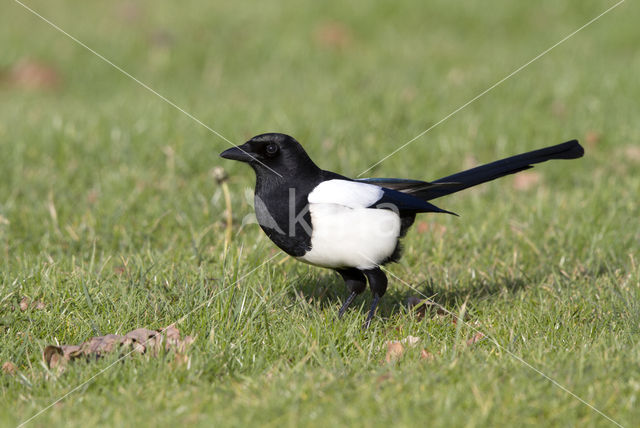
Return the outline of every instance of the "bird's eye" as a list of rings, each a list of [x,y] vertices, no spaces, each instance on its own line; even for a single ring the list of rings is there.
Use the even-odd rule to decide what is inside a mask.
[[[279,148],[277,144],[274,144],[272,143],[267,145],[265,150],[267,154],[267,155],[272,156],[276,154],[278,152]]]

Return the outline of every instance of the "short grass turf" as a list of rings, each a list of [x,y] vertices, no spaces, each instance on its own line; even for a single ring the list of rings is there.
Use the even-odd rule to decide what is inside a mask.
[[[6,1],[0,19],[0,362],[16,364],[17,374],[0,373],[0,425],[18,425],[83,383],[81,387],[28,423],[34,426],[172,426],[179,424],[234,426],[389,426],[612,426],[612,422],[521,362],[527,362],[623,426],[634,426],[640,418],[639,280],[640,100],[638,2],[624,3],[366,174],[434,179],[476,164],[579,137],[587,149],[583,160],[548,162],[516,182],[512,176],[437,202],[462,216],[423,215],[404,242],[405,257],[389,269],[395,275],[369,332],[360,330],[370,297],[366,292],[341,321],[335,315],[347,292],[335,274],[286,259],[246,217],[251,211],[252,172],[217,156],[228,144],[20,6]],[[615,3],[611,1],[471,2],[261,2],[51,2],[29,0],[25,3],[235,143],[267,130],[285,132],[297,137],[321,166],[353,177]],[[138,327],[161,328],[183,317],[179,330],[195,337],[188,366],[176,364],[171,354],[155,359],[142,356],[73,362],[62,374],[46,369],[40,353],[48,343],[79,343],[95,335],[126,332]],[[406,299],[424,293],[456,314],[465,309],[468,323],[492,338],[467,346],[474,329],[433,314],[421,320],[406,309]],[[225,252],[225,196],[211,171],[220,165],[227,170],[232,200],[233,238]],[[385,362],[386,341],[420,337],[420,343],[395,362]],[[18,309],[24,296],[44,303],[44,309]],[[421,361],[422,348],[435,357]]]

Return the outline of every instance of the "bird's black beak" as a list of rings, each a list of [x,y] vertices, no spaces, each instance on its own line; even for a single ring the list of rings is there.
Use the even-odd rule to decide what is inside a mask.
[[[249,162],[255,159],[249,152],[240,147],[236,146],[224,151],[220,155],[222,158],[239,161],[244,162]]]

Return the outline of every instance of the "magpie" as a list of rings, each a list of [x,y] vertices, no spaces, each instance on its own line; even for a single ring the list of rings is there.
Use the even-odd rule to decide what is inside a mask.
[[[281,133],[266,133],[255,136],[242,145],[228,149],[219,155],[223,158],[249,163],[256,175],[254,206],[258,223],[269,238],[286,253],[299,260],[315,266],[333,269],[341,275],[350,293],[338,313],[340,318],[357,295],[364,291],[368,282],[373,298],[364,326],[368,328],[375,313],[379,300],[386,292],[388,281],[380,266],[399,260],[401,253],[400,241],[419,213],[445,213],[457,215],[433,205],[430,201],[491,180],[531,168],[534,164],[553,159],[573,159],[582,157],[585,151],[576,139],[567,142],[503,159],[429,182],[418,180],[395,178],[373,178],[353,179],[320,168],[309,157],[299,142],[292,137]]]

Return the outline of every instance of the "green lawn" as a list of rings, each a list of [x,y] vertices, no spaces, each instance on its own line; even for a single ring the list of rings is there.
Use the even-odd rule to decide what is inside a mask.
[[[586,148],[584,159],[543,164],[517,182],[512,176],[436,202],[462,216],[422,215],[404,242],[405,258],[388,268],[394,275],[378,316],[367,333],[360,330],[371,296],[365,293],[341,321],[336,312],[347,294],[338,275],[285,258],[255,224],[240,225],[251,210],[253,173],[245,166],[217,157],[229,144],[11,0],[6,2],[0,17],[0,363],[13,362],[16,374],[0,373],[0,426],[17,426],[87,380],[92,379],[29,423],[34,426],[173,426],[177,424],[297,426],[615,426],[610,421],[521,362],[521,358],[625,427],[640,421],[640,127],[640,52],[637,2],[627,1],[370,171],[367,175],[434,179],[480,163],[578,137]],[[29,0],[25,3],[236,144],[260,132],[279,131],[296,136],[320,166],[351,176],[358,174],[614,4],[610,1],[472,2],[276,2],[86,2]],[[97,361],[75,361],[60,373],[43,365],[41,352],[47,344],[77,344],[97,335],[124,333],[138,327],[161,328],[181,319],[178,329],[197,338],[189,350],[190,364],[178,364],[171,353],[158,358],[111,355]],[[465,310],[468,326],[434,314],[419,320],[406,306],[407,298],[420,295],[402,280],[455,313]],[[225,252],[225,197],[211,170],[225,167],[232,201],[233,239]],[[385,362],[386,342],[412,336],[421,341],[395,362]],[[466,346],[477,328],[493,339]],[[24,296],[45,308],[19,309]],[[434,355],[432,360],[419,359],[422,348]]]

